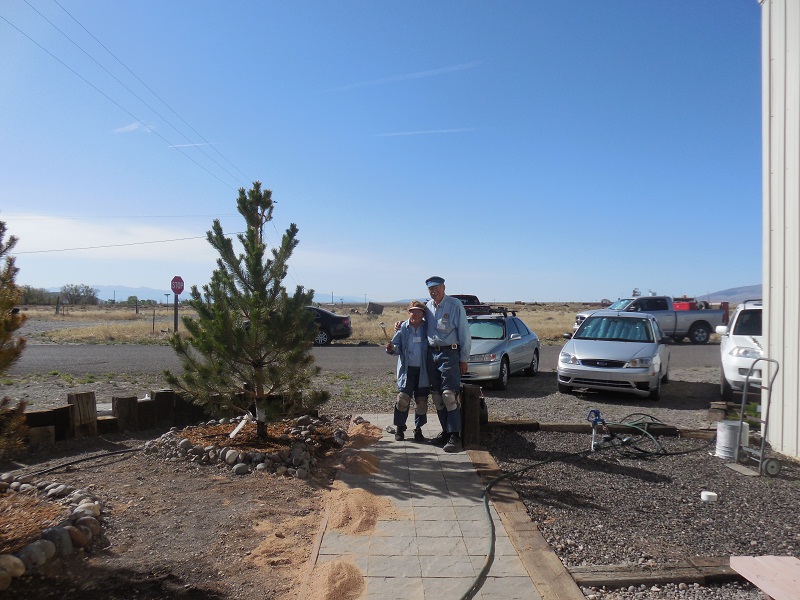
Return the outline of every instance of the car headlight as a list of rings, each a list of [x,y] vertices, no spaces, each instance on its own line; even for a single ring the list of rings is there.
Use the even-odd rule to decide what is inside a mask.
[[[734,357],[748,358],[753,359],[761,358],[762,354],[758,349],[750,347],[744,347],[738,346],[730,350],[729,354]]]
[[[574,355],[567,352],[561,352],[560,355],[559,360],[561,363],[572,364],[576,365],[581,363],[578,357]]]
[[[642,357],[640,358],[635,358],[630,361],[626,364],[626,368],[646,368],[652,365],[652,357]]]
[[[497,355],[493,353],[483,354],[471,355],[469,358],[469,362],[493,362],[497,361]]]

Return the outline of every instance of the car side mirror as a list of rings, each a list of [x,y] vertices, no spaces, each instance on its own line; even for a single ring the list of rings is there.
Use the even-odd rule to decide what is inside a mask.
[[[728,333],[728,327],[725,325],[717,325],[715,329],[716,333],[720,335],[727,335]]]
[[[562,337],[567,340],[572,339],[573,335],[572,333],[566,332],[562,334]]]
[[[517,333],[514,333],[510,336],[509,340],[512,341],[521,339],[521,335]]]

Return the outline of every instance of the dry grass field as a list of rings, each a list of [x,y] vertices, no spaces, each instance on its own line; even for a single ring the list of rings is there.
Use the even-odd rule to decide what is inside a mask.
[[[138,313],[135,308],[122,305],[113,306],[70,306],[56,314],[53,306],[23,306],[20,311],[32,321],[43,321],[49,323],[48,330],[38,336],[56,343],[165,343],[167,335],[174,330],[174,313],[172,307],[162,306],[146,308],[140,307]],[[179,307],[179,318],[185,314],[194,314],[191,310]]]
[[[551,303],[521,304],[508,303],[500,305],[517,314],[540,338],[542,344],[563,344],[562,333],[571,332],[575,317],[575,313],[588,308],[599,308],[599,306],[581,303]],[[386,341],[380,323],[386,323],[388,332],[391,337],[394,321],[407,319],[406,305],[385,305],[383,313],[378,315],[364,313],[364,306],[337,305],[334,311],[340,314],[350,314],[353,331],[352,341],[365,341],[373,343],[382,343]]]
[[[53,329],[40,335],[45,338],[56,343],[163,343],[174,327],[174,309],[170,306],[140,308],[138,314],[134,308],[121,305],[114,306],[70,307],[56,315],[54,307],[22,307],[22,311],[29,319],[50,322]],[[520,304],[509,303],[501,305],[515,312],[541,339],[543,344],[563,344],[562,333],[571,331],[575,312],[597,306],[586,303],[552,303]],[[341,304],[334,306],[321,306],[338,314],[350,316],[353,329],[352,337],[340,343],[360,343],[383,344],[386,339],[381,323],[386,324],[386,335],[392,336],[394,321],[407,319],[406,304],[386,304],[381,315],[368,314],[364,305]],[[184,306],[179,306],[179,317],[194,315],[194,311]],[[63,329],[57,326],[63,322]]]

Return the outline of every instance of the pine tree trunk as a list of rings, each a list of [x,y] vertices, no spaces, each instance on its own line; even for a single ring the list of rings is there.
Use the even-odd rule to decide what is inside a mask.
[[[266,399],[262,398],[258,398],[255,402],[256,408],[256,413],[257,435],[260,438],[266,438]]]

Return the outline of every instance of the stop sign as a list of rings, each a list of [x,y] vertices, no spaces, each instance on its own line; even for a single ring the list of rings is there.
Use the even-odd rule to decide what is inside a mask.
[[[181,294],[184,289],[184,283],[183,279],[179,276],[175,276],[171,281],[171,288],[174,294],[178,295]]]

